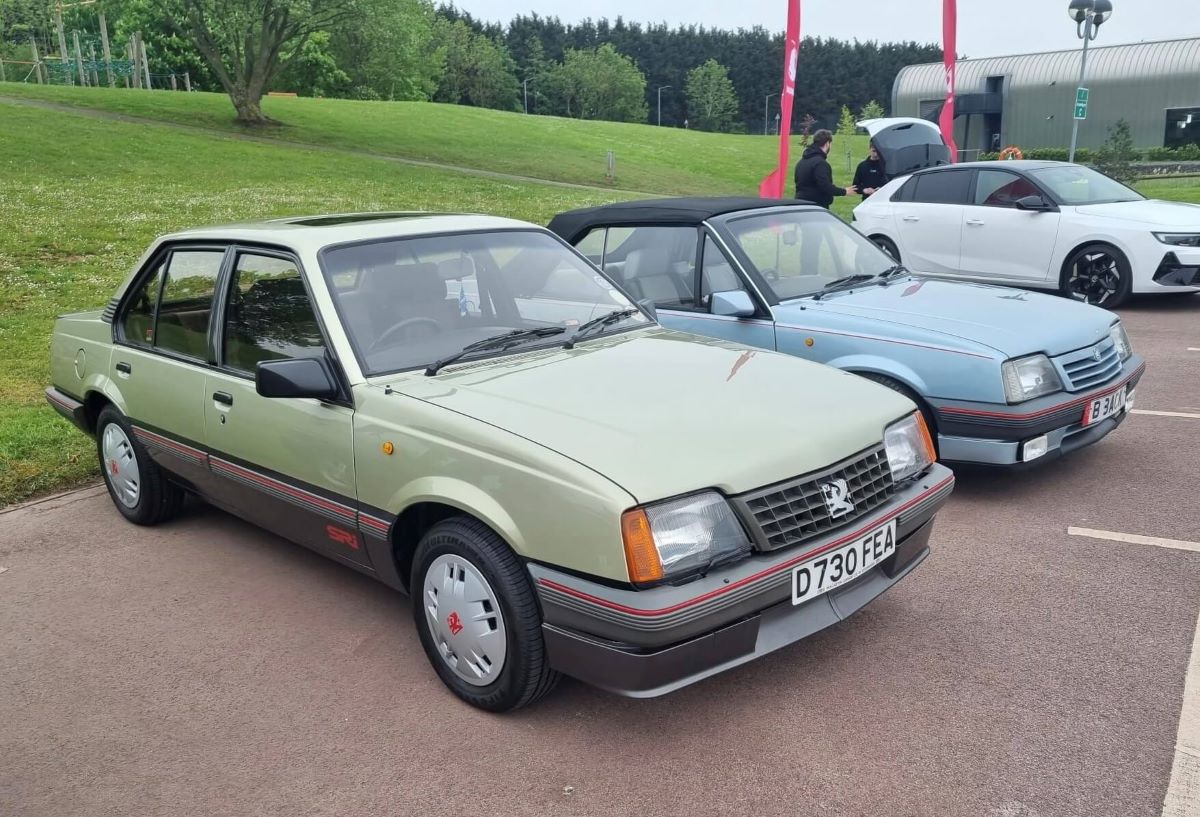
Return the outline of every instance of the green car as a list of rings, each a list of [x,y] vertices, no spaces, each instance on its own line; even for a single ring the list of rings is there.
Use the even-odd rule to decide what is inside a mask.
[[[846,618],[913,570],[927,556],[932,519],[953,488],[953,474],[937,463],[921,415],[905,397],[854,375],[787,356],[662,329],[653,314],[551,232],[523,222],[486,216],[355,213],[184,231],[156,240],[105,310],[60,316],[53,333],[51,405],[96,440],[100,466],[115,506],[130,522],[149,525],[169,520],[189,493],[410,594],[421,643],[439,677],[461,699],[492,712],[516,709],[548,693],[562,673],[629,696],[657,696],[780,648]]]

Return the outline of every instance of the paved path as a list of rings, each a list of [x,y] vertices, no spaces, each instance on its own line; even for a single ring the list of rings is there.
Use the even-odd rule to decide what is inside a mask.
[[[0,814],[27,817],[78,815],[301,815],[793,815],[977,817],[1160,817],[1174,765],[1179,779],[1170,817],[1200,815],[1200,800],[1185,800],[1189,768],[1180,710],[1200,606],[1200,552],[1069,534],[1068,527],[1188,542],[1200,541],[1196,454],[1200,419],[1138,414],[1104,443],[1042,470],[1019,475],[965,473],[934,534],[935,553],[909,579],[848,621],[801,644],[662,699],[633,701],[569,682],[537,707],[507,717],[471,711],[442,689],[419,650],[405,599],[353,572],[200,505],[176,522],[154,530],[125,524],[95,488],[0,514],[0,714]],[[1138,408],[1183,413],[1200,411],[1200,336],[1200,301],[1141,303],[1124,312],[1135,345],[1152,365],[1138,391]]]

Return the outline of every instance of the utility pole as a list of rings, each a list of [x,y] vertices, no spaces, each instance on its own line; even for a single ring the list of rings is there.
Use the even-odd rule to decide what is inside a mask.
[[[78,31],[73,31],[73,39],[76,61],[76,66],[78,73],[80,87],[87,87],[88,81],[84,69]]]
[[[115,87],[114,77],[112,71],[112,59],[105,16],[103,12],[99,12],[99,22],[102,45],[102,51],[106,66],[106,74],[109,87]]]
[[[660,128],[662,124],[661,109],[661,94],[664,89],[669,89],[673,86],[667,85],[665,86],[659,86],[657,90],[657,124]]]

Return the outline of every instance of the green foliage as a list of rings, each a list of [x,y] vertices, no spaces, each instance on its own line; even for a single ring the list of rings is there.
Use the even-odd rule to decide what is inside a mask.
[[[192,87],[197,90],[221,90],[221,86],[214,75],[208,62],[196,47],[191,38],[174,27],[168,6],[156,0],[103,0],[102,7],[107,17],[113,59],[123,59],[125,45],[135,32],[140,32],[146,48],[148,62],[152,73],[188,73]],[[94,29],[97,24],[92,20],[80,19],[74,22],[85,30]]]
[[[462,20],[451,21],[439,18],[434,25],[435,38],[445,55],[445,67],[434,98],[439,101],[505,110],[516,110],[519,85],[515,73],[516,67],[505,46],[474,30]]]
[[[1140,155],[1135,149],[1130,127],[1128,122],[1123,118],[1108,128],[1108,135],[1096,158],[1097,169],[1120,181],[1131,182],[1138,176],[1132,164],[1139,159]]]
[[[307,96],[344,95],[351,82],[349,75],[338,67],[335,57],[330,51],[331,34],[324,31],[315,32],[302,43],[298,55],[285,55],[286,67],[277,85],[281,88]]]
[[[688,72],[686,84],[686,94],[689,120],[692,127],[709,131],[731,131],[737,111],[737,97],[726,68],[712,58]]]
[[[621,54],[610,44],[604,44],[593,50],[566,50],[563,62],[552,69],[549,75],[549,93],[564,114],[577,118],[632,122],[646,122],[648,115],[645,77],[630,58]]]
[[[358,0],[358,13],[336,29],[332,41],[332,49],[340,68],[351,76],[351,86],[344,95],[362,99],[427,100],[433,97],[444,70],[445,52],[434,36],[435,14],[430,0]]]
[[[1068,161],[1069,153],[1068,148],[1030,148],[1021,150],[1025,159],[1041,161]],[[1082,164],[1093,164],[1096,159],[1096,152],[1089,148],[1081,147],[1076,150],[1075,162]],[[979,155],[980,161],[999,160],[999,152],[986,152]]]
[[[843,105],[842,108],[836,131],[836,136],[846,137],[855,135],[857,131],[857,127],[849,106]]]
[[[875,99],[871,99],[866,105],[861,108],[858,120],[862,121],[886,117],[886,111]]]
[[[1200,161],[1200,144],[1193,143],[1172,148],[1162,147],[1151,148],[1147,153],[1147,158],[1153,161],[1164,161],[1168,162],[1181,161]]]

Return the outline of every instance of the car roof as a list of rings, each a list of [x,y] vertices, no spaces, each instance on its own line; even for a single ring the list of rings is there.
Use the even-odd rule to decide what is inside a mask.
[[[543,228],[525,221],[487,215],[419,212],[378,212],[374,213],[351,213],[299,216],[250,222],[192,228],[162,236],[160,241],[202,240],[281,244],[300,251],[309,250],[314,252],[331,245],[378,239],[411,237],[440,233]]]
[[[911,175],[942,170],[970,168],[993,169],[1006,169],[1018,171],[1023,171],[1058,166],[1073,166],[1072,163],[1047,160],[992,160],[988,161],[963,162],[950,165],[940,165],[936,167],[922,169],[915,171]]]
[[[571,244],[592,228],[603,226],[647,224],[663,224],[695,226],[712,217],[740,211],[786,206],[793,207],[799,206],[817,208],[811,202],[793,199],[768,199],[744,197],[694,197],[633,200],[564,212],[554,217],[547,227]]]

